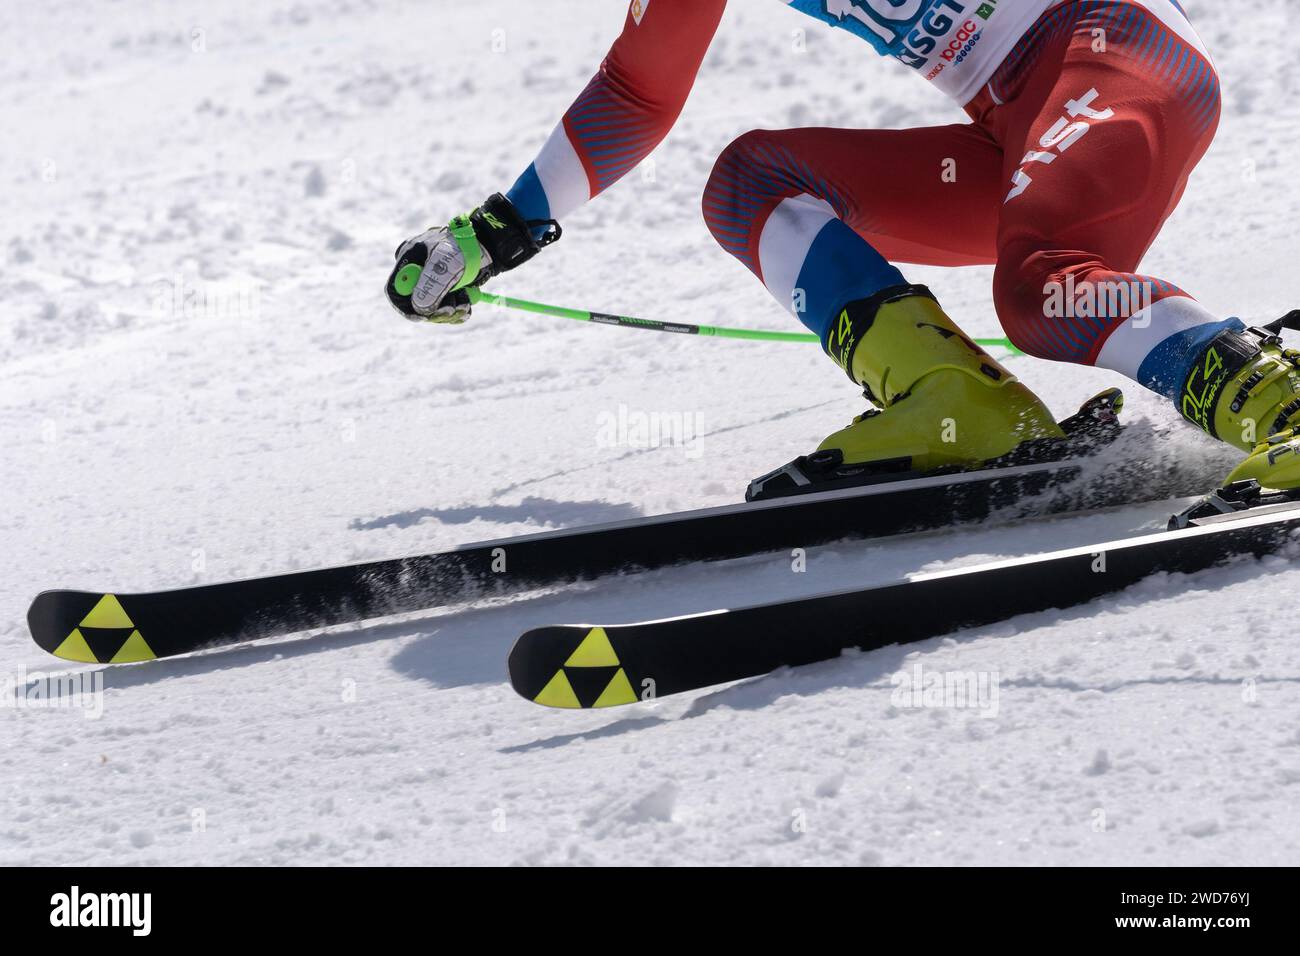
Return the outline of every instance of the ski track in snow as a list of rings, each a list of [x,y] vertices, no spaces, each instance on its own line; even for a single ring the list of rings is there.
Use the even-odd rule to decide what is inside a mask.
[[[597,64],[623,17],[621,4],[343,0],[308,4],[159,2],[94,7],[56,0],[5,13],[22,45],[0,62],[7,103],[2,169],[0,463],[0,654],[9,677],[51,666],[26,635],[25,606],[42,587],[148,589],[431,550],[528,531],[731,502],[751,477],[793,457],[860,410],[858,399],[815,348],[656,336],[484,309],[463,329],[414,327],[392,314],[379,291],[397,241],[510,185]],[[1295,864],[1300,861],[1300,657],[1288,604],[1300,572],[1280,558],[1209,574],[1157,579],[1111,599],[616,712],[550,713],[518,699],[504,682],[504,654],[530,624],[655,617],[837,587],[1158,527],[1164,510],[1147,507],[1026,529],[991,528],[817,552],[802,577],[780,556],[648,575],[107,672],[102,719],[52,709],[0,709],[0,864],[401,863]],[[920,125],[961,120],[955,109],[895,64],[874,61],[853,38],[812,29],[806,54],[793,53],[792,32],[809,23],[772,2],[734,2],[678,130],[655,156],[654,177],[638,174],[566,222],[566,240],[496,290],[565,304],[694,322],[790,327],[754,280],[715,247],[699,216],[699,195],[714,158],[736,134],[761,125]],[[1144,267],[1183,284],[1220,312],[1267,320],[1296,305],[1290,231],[1300,205],[1286,160],[1300,134],[1300,73],[1261,68],[1249,37],[1288,32],[1286,0],[1260,0],[1248,34],[1236,11],[1196,0],[1188,4],[1224,75],[1226,115],[1218,141]],[[896,706],[892,676],[916,667],[997,675],[998,713]],[[700,438],[690,448],[603,447],[599,416],[620,408],[688,414]],[[996,335],[987,269],[912,270],[974,334]],[[1153,455],[1226,460],[1159,401],[1130,387],[1130,420],[1151,432]],[[1021,358],[1015,368],[1063,415],[1115,377]],[[174,308],[187,289],[259,290],[232,316]]]

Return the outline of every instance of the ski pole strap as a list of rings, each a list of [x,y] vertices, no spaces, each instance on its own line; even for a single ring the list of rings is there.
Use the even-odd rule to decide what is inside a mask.
[[[449,231],[460,249],[466,263],[464,272],[460,280],[451,291],[458,291],[474,284],[480,274],[482,262],[482,248],[477,238],[468,214],[453,218],[449,225]]]

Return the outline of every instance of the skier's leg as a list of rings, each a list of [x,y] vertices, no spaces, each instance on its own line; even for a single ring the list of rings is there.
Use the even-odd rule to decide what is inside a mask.
[[[1193,353],[1226,325],[1169,281],[1136,273],[1137,266],[1182,195],[1190,175],[1212,141],[1219,114],[1219,82],[1207,54],[1184,19],[1181,28],[1134,4],[1075,0],[1050,13],[1023,42],[1029,53],[1004,65],[992,82],[1004,104],[993,111],[988,126],[1005,148],[1006,160],[995,297],[1004,328],[1020,348],[1039,357],[1107,367],[1171,396],[1180,388]]]
[[[1002,171],[1002,152],[989,135],[970,124],[896,131],[832,129],[755,130],[736,139],[719,157],[703,196],[704,217],[718,243],[759,277],[778,302],[823,338],[843,304],[906,282],[893,262],[951,266],[993,263],[996,250],[996,219]]]
[[[761,279],[777,300],[820,336],[827,353],[886,411],[868,414],[826,440],[818,452],[756,482],[750,493],[764,496],[887,470],[927,471],[942,467],[970,467],[1005,454],[1029,441],[1062,435],[1043,403],[961,332],[925,288],[909,285],[888,258],[946,266],[992,262],[1002,156],[989,136],[971,125],[901,131],[801,130],[752,132],[733,143],[719,159],[703,199],[705,218],[718,241]]]
[[[1009,335],[1024,350],[1046,358],[1094,364],[1118,371],[1173,400],[1181,413],[1200,428],[1251,454],[1228,480],[1252,478],[1272,487],[1300,487],[1300,355],[1283,349],[1276,335],[1246,332],[1240,320],[1216,317],[1168,280],[1136,274],[1141,258],[1182,196],[1190,175],[1213,139],[1220,112],[1219,83],[1207,53],[1181,11],[1165,0],[1141,4],[1074,1],[1057,9],[1023,45],[1038,70],[1012,60],[993,81],[1005,105],[990,111],[989,126],[1008,154],[1007,196],[1001,220],[995,292],[1000,316]]]

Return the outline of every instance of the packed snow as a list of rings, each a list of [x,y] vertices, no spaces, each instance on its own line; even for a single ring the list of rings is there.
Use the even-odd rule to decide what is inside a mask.
[[[623,4],[569,0],[460,3],[375,0],[50,2],[7,8],[3,87],[0,379],[0,654],[6,687],[0,717],[0,864],[1297,864],[1300,855],[1300,653],[1291,606],[1300,573],[1283,557],[1150,582],[1110,599],[630,708],[579,713],[546,710],[516,697],[505,681],[505,655],[518,633],[538,624],[633,621],[842,587],[1161,528],[1168,506],[1146,506],[1022,528],[995,526],[814,551],[806,574],[792,574],[789,554],[652,573],[119,669],[63,665],[32,645],[23,614],[42,588],[147,590],[449,548],[473,540],[735,502],[751,478],[807,450],[862,409],[860,399],[815,347],[652,335],[483,308],[461,329],[406,324],[381,296],[396,243],[510,185],[592,72],[623,20]],[[859,41],[811,25],[771,0],[734,0],[678,129],[646,166],[565,223],[566,239],[493,290],[568,305],[674,320],[787,329],[791,323],[747,272],[716,248],[699,215],[699,196],[716,154],[747,128],[806,125],[902,127],[962,120],[959,111],[901,67],[869,56]],[[1293,227],[1300,205],[1289,163],[1300,137],[1300,72],[1262,67],[1255,37],[1289,35],[1295,12],[1287,0],[1257,0],[1249,20],[1211,0],[1186,4],[1223,72],[1226,114],[1218,140],[1146,264],[1220,312],[1266,321],[1296,306]],[[1232,458],[1178,422],[1169,405],[1130,386],[1129,420],[1143,452],[1219,472]],[[988,269],[910,269],[974,335],[997,335]],[[1017,357],[1013,367],[1063,416],[1116,376]],[[38,706],[26,692],[51,669],[103,679],[102,713]],[[971,707],[931,706],[900,691],[923,675],[976,674],[989,692]],[[618,421],[647,423],[656,415],[683,440],[646,447]]]

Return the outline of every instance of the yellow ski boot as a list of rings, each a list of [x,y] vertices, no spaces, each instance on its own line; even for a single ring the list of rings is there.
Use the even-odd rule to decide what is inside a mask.
[[[924,286],[896,287],[845,306],[831,332],[828,351],[876,406],[824,441],[818,450],[750,483],[747,501],[1030,461],[1063,457],[1051,447],[1066,445],[1066,433],[1039,399],[954,324]],[[1123,400],[1117,389],[1093,400],[1113,416]]]
[[[1201,352],[1181,392],[1180,411],[1187,419],[1211,435],[1247,453],[1247,458],[1226,478],[1225,485],[1254,480],[1263,488],[1287,491],[1300,488],[1300,352],[1284,348],[1279,334],[1282,328],[1300,328],[1300,312],[1294,312],[1269,326],[1241,331],[1230,330],[1221,333]]]

